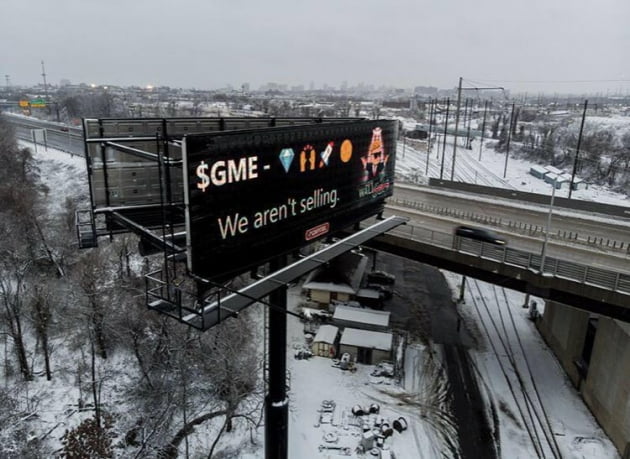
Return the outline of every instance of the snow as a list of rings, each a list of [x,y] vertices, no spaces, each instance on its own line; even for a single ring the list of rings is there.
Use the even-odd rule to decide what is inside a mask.
[[[329,282],[322,282],[312,281],[304,284],[304,288],[306,289],[324,291],[334,292],[348,294],[354,294],[356,291],[346,284],[335,283]]]
[[[564,172],[560,169],[557,168],[553,166],[548,165],[543,168],[545,169],[551,173],[556,175],[557,176],[562,175]]]
[[[393,335],[390,333],[379,332],[346,327],[343,332],[340,342],[341,345],[346,345],[367,348],[372,348],[380,350],[389,351],[392,349],[392,343]]]
[[[365,288],[363,288],[358,290],[357,295],[359,297],[367,299],[379,299],[380,297],[380,292],[376,290]]]
[[[333,319],[338,320],[349,321],[383,327],[387,327],[389,323],[390,312],[384,311],[380,311],[367,308],[361,308],[339,305],[335,309]]]
[[[494,343],[496,354],[490,344],[480,351],[471,353],[481,374],[481,378],[488,390],[488,396],[496,406],[503,406],[508,408],[498,410],[502,449],[505,457],[534,457],[535,453],[525,432],[515,424],[514,417],[518,417],[518,407],[525,410],[519,389],[515,387],[516,399],[507,383],[508,379],[501,371],[501,366],[505,366],[513,387],[518,385],[513,375],[517,372],[522,375],[524,389],[539,407],[535,399],[539,396],[551,424],[553,433],[563,457],[576,458],[618,458],[616,450],[587,409],[577,392],[569,382],[554,355],[549,351],[523,307],[523,294],[507,290],[505,298],[502,293],[495,295],[499,287],[469,279],[472,284],[466,291],[464,302],[458,308],[466,322],[488,324],[484,331],[487,343]],[[460,276],[449,273],[444,274],[454,289],[461,280]],[[514,357],[515,365],[510,365],[507,358],[508,354]],[[540,305],[541,299],[535,299]]]
[[[313,341],[314,343],[319,342],[330,344],[333,344],[335,341],[339,330],[338,327],[331,325],[322,325],[317,332]]]
[[[374,426],[376,416],[368,416],[360,420],[350,413],[354,405],[380,404],[379,415],[392,421],[403,415],[409,424],[407,431],[395,432],[385,443],[400,458],[435,458],[448,456],[444,439],[455,434],[454,427],[449,420],[443,398],[447,384],[440,372],[440,354],[432,343],[412,344],[405,350],[404,377],[400,382],[387,378],[369,376],[374,366],[356,364],[354,373],[334,367],[331,359],[316,357],[306,360],[293,359],[291,349],[305,345],[303,326],[296,318],[288,317],[287,361],[289,392],[289,457],[302,458],[342,457],[339,450],[320,450],[320,445],[349,447],[356,458],[355,448],[363,437],[363,422]],[[525,458],[537,456],[526,433],[513,419],[520,402],[511,393],[500,365],[507,365],[505,347],[493,352],[491,344],[500,342],[499,336],[511,347],[516,369],[507,370],[508,376],[517,371],[529,376],[523,378],[526,391],[539,394],[551,423],[553,433],[563,458],[618,458],[618,453],[590,413],[522,308],[524,294],[505,290],[507,304],[500,303],[491,285],[477,282],[466,290],[465,302],[457,307],[466,325],[477,332],[480,342],[479,349],[471,351],[488,402],[497,407],[502,458]],[[471,181],[483,178],[497,185],[526,191],[551,194],[551,187],[528,173],[533,164],[510,158],[506,178],[502,178],[505,155],[496,153],[485,144],[482,150],[482,162],[477,159],[478,146],[473,147],[473,152],[459,148],[456,178]],[[50,148],[36,153],[44,181],[51,191],[50,205],[60,210],[65,197],[76,196],[77,189],[88,195],[84,160]],[[39,378],[28,389],[39,395],[42,424],[53,430],[51,437],[59,438],[68,425],[76,425],[76,418],[70,419],[78,395],[72,381],[56,381],[54,387]],[[425,175],[426,153],[407,144],[403,158],[402,146],[398,146],[397,173],[415,182]],[[392,334],[346,329],[341,343],[391,350]],[[628,206],[628,197],[592,185],[587,189],[572,192],[575,198]],[[108,371],[119,369],[107,382],[104,392],[116,404],[115,381],[130,366],[111,357],[106,363]],[[501,335],[501,328],[488,325],[485,333],[482,324],[496,322],[499,311],[510,314],[515,324],[511,333]],[[261,444],[237,450],[239,457],[262,457]],[[289,290],[289,306],[295,309],[303,300],[299,286]],[[430,155],[429,176],[439,177],[439,163],[435,150]],[[455,297],[461,277],[444,272]],[[331,417],[321,411],[324,400],[334,400],[335,408]],[[446,170],[450,170],[450,150],[447,143]],[[69,355],[61,360],[71,362],[75,358]],[[207,444],[208,440],[200,437],[198,444]],[[482,298],[486,301],[488,311],[482,305]],[[517,332],[523,351],[517,344]]]
[[[47,200],[52,215],[61,212],[63,205],[67,198],[74,199],[79,195],[82,199],[87,199],[89,192],[87,184],[87,175],[86,166],[84,158],[76,155],[71,155],[62,151],[51,148],[45,148],[40,144],[35,151],[31,143],[20,141],[20,147],[30,147],[40,169],[42,182],[48,187]]]
[[[531,167],[531,169],[532,171],[537,172],[542,175],[543,175],[549,172],[549,170],[545,167],[539,165],[535,165]]]

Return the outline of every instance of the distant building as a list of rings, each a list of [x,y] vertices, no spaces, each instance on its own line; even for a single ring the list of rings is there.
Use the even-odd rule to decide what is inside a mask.
[[[425,86],[416,86],[414,89],[414,94],[420,96],[424,96],[433,97],[437,96],[438,92],[438,88],[437,87]]]
[[[586,188],[586,182],[582,179],[577,176],[573,178],[573,182],[572,189],[575,190]],[[567,173],[560,175],[561,179],[562,177],[563,183],[567,183],[567,186],[571,183],[572,175]]]
[[[547,166],[545,166],[544,169],[548,171],[548,172],[556,175],[560,175],[564,173],[564,171],[553,166],[549,165]]]
[[[535,165],[530,168],[530,174],[535,177],[539,179],[544,179],[544,178],[549,172],[547,169],[541,166]]]

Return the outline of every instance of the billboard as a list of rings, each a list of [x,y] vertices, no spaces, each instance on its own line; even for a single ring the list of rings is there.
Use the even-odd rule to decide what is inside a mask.
[[[188,268],[191,273],[207,279],[217,280],[232,277],[283,253],[291,252],[317,239],[334,233],[382,210],[385,198],[393,193],[394,166],[398,121],[375,120],[247,130],[185,136],[182,145]]]

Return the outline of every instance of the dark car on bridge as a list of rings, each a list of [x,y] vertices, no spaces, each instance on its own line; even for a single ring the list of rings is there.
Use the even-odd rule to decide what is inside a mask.
[[[468,226],[462,226],[455,227],[455,235],[459,237],[472,239],[488,243],[499,245],[507,245],[507,241],[506,239],[487,229]]]

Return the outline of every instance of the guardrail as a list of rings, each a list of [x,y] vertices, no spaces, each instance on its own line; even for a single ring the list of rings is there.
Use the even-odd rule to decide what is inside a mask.
[[[442,188],[468,192],[480,195],[485,195],[502,198],[540,204],[547,205],[550,199],[549,195],[527,192],[485,186],[481,185],[430,178],[427,185],[432,188]],[[630,207],[621,206],[577,199],[570,199],[556,196],[554,202],[556,207],[571,209],[625,218],[630,218]]]
[[[533,271],[545,276],[561,278],[599,287],[630,295],[630,274],[593,267],[546,256],[544,260],[544,266],[541,266],[543,256],[525,251],[454,236],[453,234],[430,230],[409,224],[393,229],[390,233],[413,240],[430,243],[451,250],[477,256],[504,264],[514,266]]]
[[[467,220],[488,226],[492,226],[498,228],[506,228],[511,232],[515,232],[531,236],[544,236],[544,227],[540,225],[534,225],[524,222],[516,221],[476,214],[473,212],[436,206],[422,202],[392,198],[387,199],[388,204],[405,207],[424,212],[428,212],[438,215],[453,217],[462,220]],[[614,240],[607,238],[580,235],[578,232],[557,230],[555,233],[550,233],[548,238],[562,240],[592,247],[604,248],[623,253],[630,254],[630,242]]]

